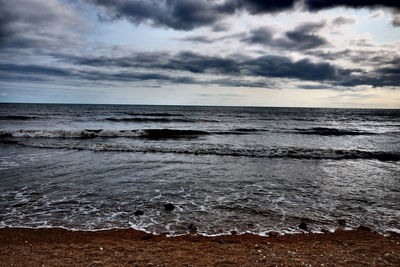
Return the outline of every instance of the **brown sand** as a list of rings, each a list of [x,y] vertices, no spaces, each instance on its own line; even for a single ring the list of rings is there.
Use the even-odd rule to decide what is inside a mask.
[[[267,237],[262,237],[254,235],[236,235],[216,237],[205,237],[194,235],[175,237],[156,236],[133,230],[112,230],[95,232],[77,231],[71,231],[60,229],[29,229],[9,228],[0,230],[0,266],[127,266],[256,266],[295,265],[318,266],[336,266],[345,265],[362,266],[366,265],[387,266],[400,266],[400,236],[395,234],[386,237],[364,229],[352,231],[345,231],[339,230],[335,233],[319,234],[303,234]]]

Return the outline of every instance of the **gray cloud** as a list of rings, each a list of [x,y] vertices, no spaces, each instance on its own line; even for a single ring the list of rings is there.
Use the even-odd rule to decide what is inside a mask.
[[[335,26],[339,26],[347,24],[354,24],[356,22],[354,18],[346,16],[338,16],[340,17],[336,17],[332,22],[332,24],[337,25]]]
[[[255,76],[287,78],[292,78],[301,80],[322,81],[337,80],[350,73],[346,71],[338,68],[328,63],[314,63],[307,59],[297,61],[293,61],[286,57],[276,56],[263,56],[255,59],[246,61],[243,65],[246,67],[245,72]]]
[[[323,46],[327,45],[328,41],[324,38],[316,34],[318,30],[323,28],[326,24],[324,21],[319,23],[306,23],[301,25],[297,27],[293,30],[286,32],[283,37],[274,37],[274,32],[272,28],[268,27],[264,27],[256,29],[250,32],[248,36],[241,40],[248,43],[256,44],[260,44],[266,46],[274,47],[278,49],[293,50],[305,50],[312,49]]]
[[[181,41],[197,43],[212,43],[216,41],[218,41],[218,39],[212,38],[206,36],[200,35],[196,36],[188,36],[181,39],[180,39]]]
[[[286,10],[291,9],[293,8],[296,2],[296,0],[231,0],[226,1],[237,10],[244,10],[250,13],[251,14],[256,14],[269,13],[278,12]]]
[[[377,67],[374,71],[368,72],[365,71],[360,73],[360,74],[348,77],[339,83],[342,85],[345,86],[370,85],[376,87],[381,87],[385,86],[392,87],[396,87],[400,86],[400,64],[396,63],[388,65],[384,67]]]
[[[58,49],[61,47],[80,45],[80,34],[78,29],[84,28],[82,21],[70,6],[59,1],[37,0],[0,0],[0,49],[18,49],[25,48],[48,49]]]
[[[307,0],[303,1],[299,0],[228,0],[222,1],[194,0],[149,0],[145,1],[139,0],[82,0],[99,6],[107,15],[109,19],[116,19],[125,18],[135,24],[144,23],[149,23],[156,26],[168,27],[178,30],[191,30],[198,27],[212,25],[229,15],[233,15],[240,12],[246,12],[253,15],[279,12],[287,10],[293,10],[296,4],[302,4],[305,9],[311,11],[318,11],[324,9],[340,7],[353,8],[376,8],[385,7],[400,10],[400,2],[391,0]]]
[[[388,56],[374,57],[370,60],[377,66],[374,70],[367,72],[358,68],[354,69],[344,69],[327,62],[313,62],[306,58],[298,61],[294,61],[287,57],[266,55],[254,58],[250,58],[243,55],[238,55],[226,57],[207,56],[190,52],[181,52],[176,54],[164,53],[135,53],[125,57],[116,58],[108,57],[80,57],[60,56],[67,62],[81,66],[138,69],[164,71],[170,71],[187,72],[196,75],[206,74],[209,75],[224,75],[231,76],[236,80],[230,83],[226,79],[223,84],[252,87],[272,87],[271,84],[266,84],[265,81],[245,81],[245,77],[252,77],[261,79],[278,78],[286,78],[307,81],[325,82],[325,86],[345,86],[370,85],[375,87],[388,86],[400,86],[400,76],[398,72],[400,68],[398,57]],[[355,57],[362,57],[362,55],[355,54],[353,55],[351,50],[344,50],[330,55],[322,54],[324,56],[333,58],[348,55]],[[330,89],[333,87],[328,88],[319,86],[319,89]],[[302,89],[316,89],[306,86]],[[215,79],[210,83],[218,84]],[[385,63],[385,67],[381,66]]]
[[[190,30],[200,26],[209,25],[219,20],[221,16],[226,13],[231,13],[227,5],[224,9],[224,6],[211,1],[199,0],[150,0],[146,1],[136,0],[89,0],[87,1],[102,7],[110,19],[114,19],[125,18],[129,21],[136,24],[149,22],[154,25],[159,26],[163,26],[179,30]]]
[[[190,52],[181,52],[176,54],[172,54],[159,52],[144,52],[142,53],[134,53],[128,56],[115,58],[102,56],[103,57],[77,57],[65,55],[57,55],[63,60],[77,65],[81,65],[99,67],[106,67],[134,68],[153,69],[166,70],[185,71],[193,73],[228,74],[236,74],[240,72],[237,61],[232,58],[227,58],[207,56]]]
[[[0,0],[0,51],[2,58],[0,69],[0,79],[4,81],[42,81],[67,78],[73,80],[126,82],[153,81],[161,83],[190,84],[209,84],[234,87],[255,87],[274,88],[273,79],[291,79],[305,81],[324,82],[325,86],[351,86],[358,85],[387,86],[400,86],[398,59],[392,55],[376,52],[346,49],[341,51],[325,52],[317,49],[330,43],[318,33],[327,23],[305,23],[276,37],[272,28],[264,27],[253,30],[246,35],[242,33],[215,38],[204,36],[191,36],[181,40],[205,43],[231,38],[284,50],[299,51],[318,58],[315,62],[310,59],[294,60],[288,57],[267,55],[253,58],[243,55],[221,57],[188,52],[171,53],[159,52],[137,52],[124,57],[102,56],[90,56],[79,54],[81,34],[79,29],[84,25],[68,1],[32,0]],[[221,25],[215,31],[224,30],[224,25],[219,23],[220,18],[244,11],[251,14],[271,13],[294,8],[296,0],[274,1],[227,0],[223,1],[191,0],[83,0],[102,8],[110,19],[126,19],[134,23],[145,23],[182,30],[188,30],[203,26]],[[388,4],[384,1],[380,4],[370,4],[375,1],[357,1],[358,5],[349,1],[338,1],[336,6],[353,7],[374,7],[383,6],[396,8],[396,4]],[[364,63],[372,70],[368,72],[358,69],[346,69],[336,66],[333,62],[339,58],[349,60],[355,63]],[[305,5],[311,10],[327,9],[332,1],[307,0]],[[24,49],[31,51],[32,58],[23,65],[14,64],[15,58],[21,61]],[[352,22],[347,17],[340,17],[331,22],[336,25]],[[306,85],[303,89],[316,89]],[[40,57],[44,55],[46,62]],[[72,47],[72,52],[67,49]]]
[[[348,84],[354,84],[358,83],[352,75],[353,70],[342,69],[329,63],[323,62],[313,62],[308,59],[294,61],[287,57],[270,55],[252,58],[241,55],[225,57],[207,56],[190,52],[182,52],[175,54],[157,52],[149,53],[135,53],[125,57],[106,57],[58,55],[57,57],[65,63],[73,65],[64,69],[35,66],[3,65],[0,69],[3,73],[1,78],[14,75],[36,77],[42,78],[46,76],[66,77],[74,79],[123,82],[146,81],[156,81],[173,83],[202,84],[235,87],[249,87],[276,88],[274,79],[288,79],[306,81],[324,82],[336,86],[344,81]],[[217,78],[210,78],[211,74]]]
[[[250,58],[243,56],[219,57],[207,56],[190,52],[182,52],[177,54],[157,53],[141,53],[119,58],[97,57],[64,57],[64,59],[74,64],[101,67],[141,68],[150,69],[184,71],[196,74],[213,74],[253,76],[262,77],[290,78],[302,80],[314,80],[318,81],[327,80],[336,80],[343,75],[348,75],[349,73],[334,66],[328,63],[315,63],[307,59],[296,61],[292,61],[290,58],[281,56],[263,56],[256,58]]]
[[[315,84],[311,85],[305,84],[307,85],[301,85],[297,86],[298,88],[303,89],[312,90],[329,89],[335,89],[334,87],[327,85],[320,84],[316,85]]]
[[[226,87],[246,87],[269,88],[273,88],[273,82],[262,80],[254,80],[224,78],[220,78],[208,80],[200,80],[190,76],[182,76],[161,74],[157,72],[140,72],[119,70],[111,72],[104,69],[100,70],[80,70],[71,68],[66,66],[62,67],[34,65],[4,64],[0,64],[0,81],[9,82],[21,81],[32,82],[39,82],[43,84],[54,81],[67,80],[69,85],[81,86],[86,82],[99,82],[103,84],[106,82],[129,83],[136,82],[146,82],[146,87],[160,87],[153,85],[149,85],[148,82],[163,84],[186,84],[209,85],[216,85]],[[106,83],[107,87],[112,84]]]
[[[392,25],[396,27],[400,27],[400,12],[395,10],[392,10],[391,15],[391,19]]]
[[[59,78],[67,78],[73,80],[100,81],[128,82],[149,81],[176,84],[189,84],[216,85],[234,87],[252,87],[275,88],[273,79],[290,79],[304,81],[324,82],[323,86],[314,87],[305,85],[299,87],[305,89],[330,89],[340,86],[370,85],[375,87],[388,86],[399,86],[400,80],[398,61],[394,59],[392,63],[368,72],[357,69],[344,69],[326,62],[314,62],[308,59],[294,61],[287,57],[269,55],[252,58],[241,55],[227,57],[207,56],[190,52],[181,52],[176,54],[164,53],[148,53],[133,53],[126,57],[105,57],[57,55],[66,65],[52,66],[5,64],[0,64],[0,80],[13,80],[17,81],[21,78],[35,80]],[[210,78],[210,74],[217,78]]]
[[[146,1],[136,0],[85,0],[85,1],[96,5],[102,8],[104,12],[108,15],[108,19],[116,19],[125,18],[135,24],[146,23],[150,23],[156,26],[160,26],[172,28],[178,30],[191,30],[197,27],[211,25],[225,17],[241,11],[246,11],[251,14],[271,13],[285,10],[293,8],[296,0],[266,0],[262,1],[256,0],[226,0],[222,2],[203,0],[150,0]]]
[[[237,39],[241,39],[245,38],[246,34],[246,33],[242,32],[244,33],[229,34],[218,37],[211,37],[204,35],[187,36],[180,39],[179,40],[181,41],[197,43],[212,43],[216,42],[221,41],[232,39],[235,41],[237,41]]]
[[[388,7],[393,8],[400,9],[400,2],[391,0],[305,0],[305,4],[306,8],[313,11],[340,7],[355,8],[371,8]]]
[[[349,62],[359,65],[363,67],[370,67],[379,68],[385,65],[395,64],[399,64],[399,56],[397,52],[395,47],[391,49],[387,48],[383,49],[380,47],[367,47],[361,46],[354,48],[349,48],[341,50],[323,51],[325,50],[315,50],[307,51],[307,54],[317,57],[325,61],[335,61],[338,59],[344,59]]]

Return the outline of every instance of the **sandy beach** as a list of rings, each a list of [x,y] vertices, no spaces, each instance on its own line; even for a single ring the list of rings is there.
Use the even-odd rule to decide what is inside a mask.
[[[154,266],[234,266],[238,265],[245,266],[291,266],[295,265],[318,266],[336,266],[340,265],[365,266],[400,266],[400,237],[397,233],[385,236],[363,229],[348,231],[339,230],[334,233],[318,234],[303,234],[263,237],[249,234],[212,237],[199,236],[195,234],[176,237],[168,237],[161,235],[151,235],[137,230],[112,230],[92,232],[86,231],[72,231],[61,229],[33,229],[8,228],[0,230],[0,266]]]

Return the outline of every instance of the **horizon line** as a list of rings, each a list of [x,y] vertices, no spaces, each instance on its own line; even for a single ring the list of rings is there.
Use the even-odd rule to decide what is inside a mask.
[[[174,106],[179,107],[177,106],[190,107],[225,107],[230,108],[228,107],[245,108],[293,108],[316,109],[370,109],[393,110],[400,110],[400,108],[393,108],[371,107],[321,107],[299,106],[254,106],[248,105],[250,106],[230,105],[207,105],[197,104],[199,105],[193,104],[135,104],[129,103],[131,104],[113,103],[73,103],[51,102],[1,102],[0,100],[0,104],[31,104],[44,105],[48,104],[53,105],[108,105],[131,106]]]

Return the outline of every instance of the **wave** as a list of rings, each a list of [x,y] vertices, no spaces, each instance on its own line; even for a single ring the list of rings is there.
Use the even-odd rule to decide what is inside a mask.
[[[165,118],[142,118],[138,117],[136,118],[124,117],[120,118],[110,117],[108,118],[106,118],[106,120],[116,122],[167,122],[165,123],[174,122],[197,122],[194,120],[177,118],[173,119]]]
[[[237,128],[232,131],[239,132],[252,132],[267,131],[263,129],[247,128]]]
[[[216,120],[200,119],[195,119],[175,118],[166,118],[160,117],[162,118],[142,117],[110,117],[105,119],[106,120],[116,122],[159,122],[163,123],[180,122],[190,123],[201,122],[217,122]]]
[[[10,115],[6,116],[0,116],[0,120],[29,120],[36,119],[39,117],[31,116],[14,115]]]
[[[243,135],[268,130],[262,129],[244,128],[240,128],[224,131],[212,131],[190,130],[174,129],[163,128],[159,129],[148,129],[126,130],[115,130],[95,129],[73,130],[14,130],[16,131],[8,130],[0,130],[0,138],[13,138],[11,137],[20,138],[68,138],[87,139],[100,137],[101,138],[117,138],[121,137],[136,138],[159,139],[193,138],[212,134],[219,135]]]
[[[100,152],[139,152],[162,153],[190,154],[195,155],[239,156],[249,157],[270,158],[283,158],[300,159],[321,160],[325,159],[330,160],[361,159],[373,159],[383,161],[400,161],[400,152],[388,151],[374,151],[352,150],[328,149],[312,149],[293,147],[288,147],[274,148],[255,146],[240,146],[224,144],[193,144],[187,145],[183,144],[177,145],[168,145],[164,144],[156,145],[136,145],[92,143],[26,143],[21,142],[20,145],[37,148],[56,149],[83,150],[88,150]]]
[[[124,114],[132,116],[148,116],[165,117],[172,117],[170,116],[177,117],[181,117],[185,116],[183,114],[171,113],[138,113],[124,112]]]
[[[8,131],[6,130],[0,131],[0,138],[9,138],[13,137],[18,138],[68,138],[87,139],[100,137],[103,138],[117,138],[121,137],[136,138],[159,139],[165,139],[190,138],[194,138],[212,133],[206,131],[192,130],[168,129],[152,129],[130,130],[114,130],[92,129],[86,129],[84,130],[24,130]]]
[[[264,129],[245,128],[236,128],[236,129],[221,131],[213,131],[212,134],[219,135],[246,135],[253,134],[261,132],[266,132],[270,130]]]
[[[185,130],[165,129],[146,129],[148,130],[144,130],[142,137],[145,137],[149,139],[156,139],[175,138],[194,138],[196,137],[210,134],[209,132],[196,130]]]
[[[377,133],[374,133],[357,130],[351,129],[341,129],[333,128],[319,127],[316,127],[312,128],[305,129],[299,128],[295,128],[293,132],[298,134],[317,135],[336,136],[347,135],[373,135]]]

